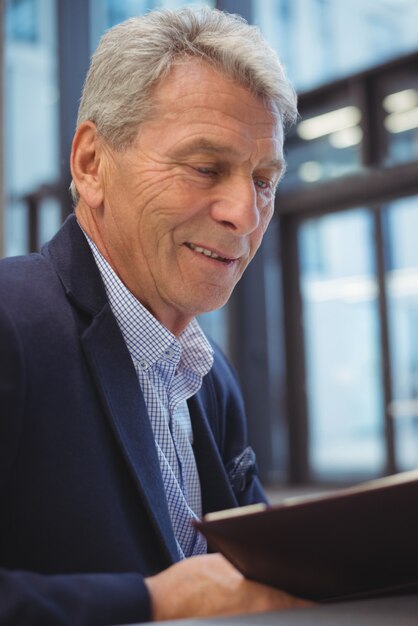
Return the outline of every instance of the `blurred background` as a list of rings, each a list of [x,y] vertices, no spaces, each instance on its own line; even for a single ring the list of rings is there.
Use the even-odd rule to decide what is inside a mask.
[[[261,475],[267,487],[288,486],[316,488],[350,483],[418,467],[418,0],[231,0],[204,2],[133,0],[5,0],[1,1],[2,43],[1,83],[2,149],[0,156],[0,256],[14,255],[36,250],[53,235],[72,208],[68,192],[69,178],[68,160],[80,93],[90,56],[104,30],[127,17],[155,8],[205,4],[243,15],[249,22],[257,24],[280,56],[299,93],[300,121],[288,134],[286,145],[288,171],[277,195],[275,216],[261,250],[225,309],[202,317],[202,323],[228,354],[239,372],[247,407],[250,441],[256,450]]]

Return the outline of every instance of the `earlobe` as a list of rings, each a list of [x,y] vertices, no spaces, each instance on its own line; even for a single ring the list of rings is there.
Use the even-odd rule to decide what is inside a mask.
[[[101,152],[99,146],[99,140],[94,122],[86,121],[79,126],[73,140],[71,155],[71,167],[72,177],[76,185],[79,195],[90,208],[95,209],[99,208],[102,204],[103,200],[103,193],[101,179],[99,175]]]

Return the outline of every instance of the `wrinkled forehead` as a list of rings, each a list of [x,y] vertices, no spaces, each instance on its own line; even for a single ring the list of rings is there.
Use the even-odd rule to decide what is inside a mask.
[[[247,96],[251,99],[248,109],[248,118],[253,120],[257,111],[270,114],[273,123],[283,129],[283,119],[277,101],[266,93],[256,89],[254,84],[247,80],[235,77],[213,63],[188,55],[183,55],[174,61],[167,73],[153,85],[150,96],[154,116],[159,116],[169,101],[172,104],[183,98],[186,94],[193,95],[201,93],[208,104],[216,101],[218,95],[230,91],[231,107],[236,106],[236,101],[243,101],[243,96]]]
[[[246,154],[251,154],[253,160],[282,160],[283,134],[282,124],[265,100],[253,94],[245,87],[221,73],[206,64],[189,64],[176,66],[170,73],[156,88],[153,95],[154,103],[153,117],[141,126],[138,135],[139,141],[151,132],[157,151],[171,150],[173,145],[177,148],[184,145],[187,152],[192,145],[194,151],[212,152],[221,151],[225,154],[235,151],[244,159]]]

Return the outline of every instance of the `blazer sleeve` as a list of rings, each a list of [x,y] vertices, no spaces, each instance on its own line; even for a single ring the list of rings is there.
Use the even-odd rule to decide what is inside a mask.
[[[150,599],[147,587],[142,576],[136,573],[47,575],[7,569],[0,554],[0,624],[11,626],[89,626],[150,621],[151,617]],[[0,305],[0,503],[5,483],[13,470],[13,462],[18,450],[25,399],[25,359],[13,321]]]
[[[1,447],[0,460],[0,494],[4,483],[8,478],[12,463],[18,447],[20,434],[24,401],[24,385],[25,371],[23,353],[13,321],[0,307],[0,443]]]
[[[120,623],[128,623],[149,621],[151,617],[150,600],[147,588],[143,579],[140,575],[132,573],[118,574],[90,574],[45,576],[38,574],[27,572],[0,570],[0,623],[10,626],[81,626],[103,626]]]

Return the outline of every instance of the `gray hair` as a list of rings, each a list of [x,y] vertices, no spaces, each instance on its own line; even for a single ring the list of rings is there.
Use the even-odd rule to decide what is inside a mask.
[[[283,125],[294,122],[297,116],[296,95],[275,52],[267,43],[257,27],[249,25],[242,17],[206,7],[195,8],[185,7],[178,10],[157,10],[138,17],[131,18],[113,27],[103,35],[93,56],[83,89],[76,126],[88,120],[94,122],[101,137],[114,149],[120,151],[130,146],[136,138],[139,124],[149,119],[152,111],[152,88],[167,76],[176,61],[187,56],[203,60],[265,100]],[[78,193],[73,182],[70,187],[74,202],[78,200]]]

